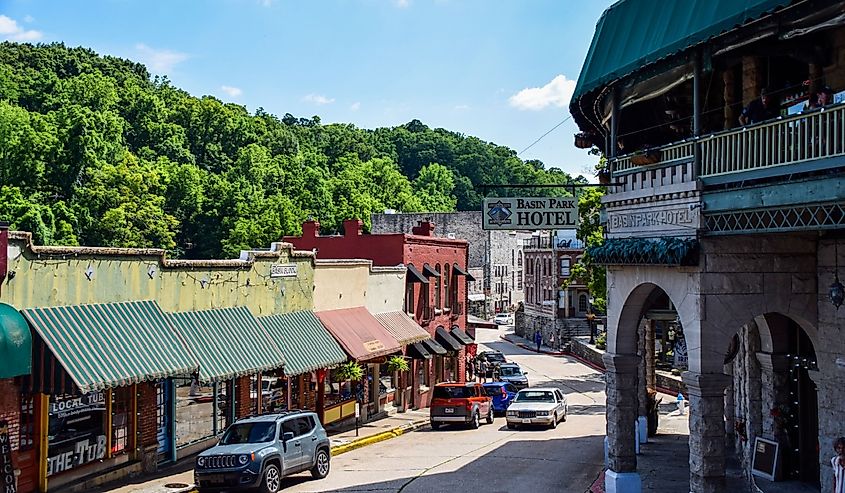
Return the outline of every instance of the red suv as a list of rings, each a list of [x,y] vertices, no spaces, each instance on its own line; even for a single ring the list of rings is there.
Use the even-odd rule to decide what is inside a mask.
[[[441,383],[435,385],[433,391],[433,399],[430,406],[430,421],[432,429],[437,430],[443,423],[463,423],[468,424],[473,428],[479,428],[481,417],[485,416],[487,424],[492,424],[494,420],[492,403],[492,399],[485,392],[481,383]]]

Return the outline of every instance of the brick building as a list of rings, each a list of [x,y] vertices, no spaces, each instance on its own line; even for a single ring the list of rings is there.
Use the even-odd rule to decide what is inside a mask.
[[[411,374],[414,407],[426,407],[431,399],[429,389],[434,383],[452,380],[465,381],[465,345],[473,342],[465,338],[466,320],[467,281],[474,279],[468,274],[469,246],[468,241],[434,236],[435,224],[430,221],[420,221],[410,233],[374,234],[362,234],[362,221],[354,219],[344,221],[344,234],[340,236],[320,236],[318,222],[312,221],[303,222],[301,237],[285,237],[283,241],[291,243],[299,250],[314,250],[320,259],[370,259],[374,266],[392,266],[403,265],[407,267],[405,287],[405,310],[417,323],[428,331],[435,345],[423,354],[406,346],[403,351],[414,359]]]

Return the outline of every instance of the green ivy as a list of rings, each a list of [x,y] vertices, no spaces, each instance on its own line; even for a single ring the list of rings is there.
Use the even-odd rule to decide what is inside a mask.
[[[588,253],[596,264],[608,264],[631,265],[644,264],[667,265],[680,265],[691,266],[698,265],[699,249],[698,239],[666,237],[656,239],[640,238],[609,239],[602,245],[588,248]]]

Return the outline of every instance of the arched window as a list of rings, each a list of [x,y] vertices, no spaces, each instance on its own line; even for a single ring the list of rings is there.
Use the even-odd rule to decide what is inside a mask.
[[[522,251],[519,251],[517,260],[517,264],[518,268],[522,268],[523,264],[523,255]]]
[[[445,307],[450,308],[452,305],[452,294],[450,288],[454,285],[451,281],[451,274],[450,265],[448,264],[444,264],[443,275],[444,284],[445,302]]]
[[[442,276],[441,267],[439,263],[435,265],[435,270],[440,273],[440,277],[435,277],[435,281],[434,308],[442,308],[441,301],[441,280]]]
[[[588,308],[588,298],[586,294],[581,294],[579,297],[579,311],[582,312],[587,312]]]

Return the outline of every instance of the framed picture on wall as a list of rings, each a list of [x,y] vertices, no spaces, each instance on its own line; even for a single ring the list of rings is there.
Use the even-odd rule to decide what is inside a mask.
[[[775,481],[778,459],[778,453],[779,447],[778,443],[764,438],[756,437],[755,440],[752,467],[752,474],[767,479],[771,481]]]

